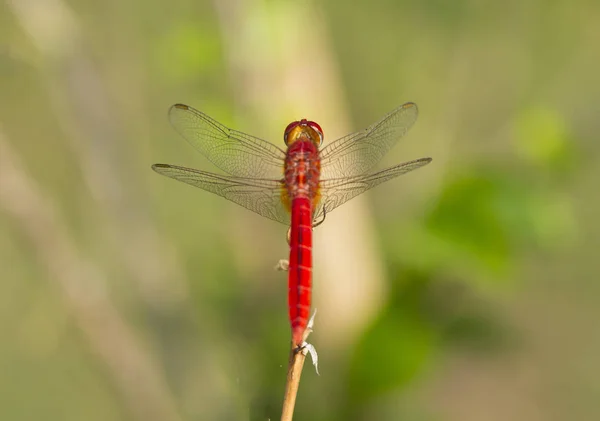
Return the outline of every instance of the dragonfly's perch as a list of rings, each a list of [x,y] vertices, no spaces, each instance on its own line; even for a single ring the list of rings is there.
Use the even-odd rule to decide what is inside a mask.
[[[307,354],[310,353],[318,374],[318,366],[317,353],[313,346],[305,342],[312,331],[316,310],[315,310],[303,335],[304,344],[301,348],[297,347],[292,343],[290,354],[285,390],[282,411],[281,421],[291,421],[292,419],[302,371]]]
[[[292,419],[302,370],[306,356],[302,350],[298,351],[293,347],[290,353],[290,359],[289,363],[282,411],[281,421],[291,421]]]

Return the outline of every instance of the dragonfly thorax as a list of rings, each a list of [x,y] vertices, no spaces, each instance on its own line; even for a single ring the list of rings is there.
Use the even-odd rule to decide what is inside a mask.
[[[320,162],[318,148],[316,144],[309,139],[297,139],[294,143],[290,145],[286,155],[284,173],[284,181],[286,194],[284,200],[289,209],[292,200],[298,197],[304,197],[310,199],[316,206],[316,200],[319,196]]]

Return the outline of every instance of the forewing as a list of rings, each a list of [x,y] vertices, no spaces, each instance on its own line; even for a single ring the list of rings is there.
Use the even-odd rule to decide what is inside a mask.
[[[322,149],[320,153],[321,161],[321,173],[323,179],[347,178],[361,175],[372,169],[409,129],[417,119],[418,111],[416,104],[412,103],[406,103],[388,114],[381,120],[362,131],[351,134],[336,140]]]
[[[215,165],[226,173],[236,177],[263,178],[277,178],[282,176],[285,154],[283,150],[264,140],[226,127],[202,112],[183,104],[174,104],[169,111],[169,118],[173,126],[186,140]]]
[[[372,174],[357,176],[349,178],[340,178],[324,180],[320,181],[320,189],[321,199],[314,216],[315,221],[322,219],[324,210],[327,214],[339,206],[353,198],[378,185],[384,182],[419,168],[431,162],[432,158],[423,158],[403,163]]]
[[[164,164],[155,164],[151,168],[160,174],[205,190],[223,197],[256,213],[265,217],[282,223],[286,225],[290,225],[290,216],[283,204],[282,199],[283,184],[281,180],[253,179],[224,176],[188,168]]]

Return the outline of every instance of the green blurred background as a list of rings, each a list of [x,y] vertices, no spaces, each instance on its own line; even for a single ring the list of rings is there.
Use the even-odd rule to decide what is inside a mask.
[[[416,101],[421,112],[416,125],[385,160],[385,165],[426,156],[434,157],[431,165],[379,187],[334,211],[315,232],[315,305],[319,310],[312,340],[320,353],[320,377],[306,364],[296,407],[296,420],[535,421],[600,419],[600,291],[598,163],[600,120],[600,3],[592,0],[514,1],[291,1],[287,0],[169,1],[6,0],[0,7],[0,420],[276,420],[280,415],[289,344],[285,274],[272,269],[287,253],[286,228],[212,195],[159,176],[149,169],[157,161],[215,170],[168,125],[166,109],[178,101],[202,110],[223,123],[282,145],[282,130],[290,121],[305,117],[321,123],[327,140],[364,128],[403,102]]]

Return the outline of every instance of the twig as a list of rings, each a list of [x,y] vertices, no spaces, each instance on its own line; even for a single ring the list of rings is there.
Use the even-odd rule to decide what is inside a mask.
[[[317,373],[318,375],[318,358],[315,347],[305,342],[312,331],[316,314],[316,308],[303,335],[303,345],[299,348],[292,343],[292,349],[291,347],[283,404],[281,421],[292,421],[294,408],[303,366],[308,353],[310,353]]]
[[[306,358],[306,354],[304,349],[299,349],[293,345],[290,354],[290,358],[288,368],[282,411],[281,421],[292,421],[293,414],[303,366]]]

